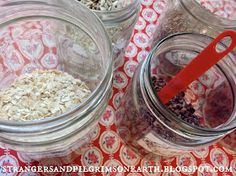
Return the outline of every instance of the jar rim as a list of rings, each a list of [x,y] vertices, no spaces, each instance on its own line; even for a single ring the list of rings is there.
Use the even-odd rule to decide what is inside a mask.
[[[224,127],[216,128],[208,128],[200,127],[195,125],[191,125],[191,124],[179,118],[170,110],[163,104],[158,96],[155,92],[156,92],[150,80],[151,80],[151,61],[154,55],[161,45],[166,41],[174,37],[183,36],[195,36],[195,38],[202,38],[206,39],[212,42],[213,38],[202,34],[183,32],[185,33],[179,33],[173,34],[168,36],[163,39],[155,46],[147,57],[142,66],[144,70],[142,74],[144,78],[144,82],[143,86],[148,90],[150,95],[149,100],[153,103],[151,104],[156,106],[149,106],[150,108],[155,107],[162,110],[162,114],[167,114],[166,117],[170,120],[177,122],[180,127],[187,129],[195,134],[202,134],[202,132],[206,133],[210,135],[222,134],[226,132],[230,132],[234,129],[236,128],[236,124],[234,125]],[[236,116],[236,112],[232,112],[232,113],[229,119]],[[225,46],[222,42],[221,45]],[[235,105],[233,111],[235,111]],[[223,62],[224,64],[224,61],[220,61]]]
[[[183,8],[187,11],[195,18],[209,26],[212,26],[224,29],[229,29],[236,28],[236,18],[235,20],[226,18],[224,18],[211,12],[211,11],[207,9],[197,2],[197,0],[190,0],[186,1],[182,0],[179,0]],[[191,7],[196,7],[196,9],[195,9]],[[215,19],[213,20],[210,19]]]
[[[53,127],[57,126],[63,123],[64,121],[68,122],[68,115],[73,116],[73,118],[78,118],[72,114],[74,114],[79,111],[83,111],[83,115],[90,111],[98,106],[99,101],[98,99],[105,96],[111,84],[112,80],[113,71],[112,50],[111,42],[104,26],[99,18],[93,13],[88,9],[83,8],[83,6],[78,3],[74,3],[73,6],[77,6],[77,8],[82,9],[87,12],[90,17],[95,20],[100,27],[101,27],[102,31],[99,31],[103,36],[107,43],[107,49],[109,52],[106,56],[108,60],[107,68],[103,77],[100,82],[96,88],[88,98],[80,104],[77,105],[72,109],[60,115],[47,118],[43,119],[39,119],[31,121],[20,121],[0,120],[0,127],[1,131],[7,132],[11,132],[30,133],[41,131],[45,129],[49,129]],[[38,0],[32,1],[24,0],[25,4],[23,4],[25,9],[29,8],[28,9],[32,10],[31,4],[37,5],[38,2],[40,6],[52,7],[56,9],[57,13],[62,11],[58,11],[63,6],[56,5],[51,3],[47,1],[43,4]],[[6,5],[6,7],[16,5],[20,5],[17,1],[12,1],[8,2],[1,4],[2,7]],[[49,17],[61,20],[66,21],[66,20],[60,17],[46,16],[35,15],[34,17]],[[87,108],[85,106],[92,102],[93,107]],[[9,21],[13,21],[21,17],[17,16],[17,17]],[[67,15],[70,17],[72,16],[64,13],[59,14]],[[19,12],[22,9],[18,7]],[[31,13],[29,17],[33,17]],[[5,23],[6,22],[0,23],[0,25]],[[34,126],[35,128],[31,128]],[[72,23],[71,21],[68,22]]]

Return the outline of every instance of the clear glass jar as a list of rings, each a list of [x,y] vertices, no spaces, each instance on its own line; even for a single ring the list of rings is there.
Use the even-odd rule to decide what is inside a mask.
[[[67,155],[75,148],[81,147],[84,144],[90,142],[92,133],[95,125],[104,112],[112,90],[112,78],[113,74],[112,65],[112,50],[110,41],[106,31],[98,17],[90,11],[74,1],[60,0],[36,0],[32,1],[22,0],[13,0],[9,1],[1,2],[0,23],[1,32],[0,37],[1,73],[0,84],[2,89],[10,85],[14,80],[18,76],[36,69],[57,69],[68,73],[76,78],[78,78],[86,83],[92,93],[85,101],[65,113],[55,117],[49,117],[41,120],[29,121],[0,121],[0,138],[1,144],[5,146],[23,153],[34,159],[41,158]],[[14,61],[9,57],[14,55]]]
[[[156,31],[155,29],[154,36],[152,42],[152,46],[155,46],[160,40],[169,35],[180,32],[193,32],[207,35],[214,38],[221,32],[227,29],[236,29],[236,19],[230,18],[224,18],[219,15],[212,12],[208,9],[199,3],[200,0],[168,0],[166,4],[165,9],[162,13],[158,21],[158,25]],[[219,0],[218,4],[219,3],[224,0]]]
[[[116,122],[118,132],[125,143],[142,155],[150,152],[165,157],[169,157],[197,149],[197,147],[211,144],[217,141],[236,128],[236,112],[234,96],[236,92],[236,78],[232,71],[234,68],[229,64],[231,59],[236,59],[235,53],[229,53],[226,57],[200,77],[189,85],[182,95],[183,99],[171,99],[172,105],[163,105],[157,94],[157,80],[162,84],[161,79],[167,82],[191,61],[200,52],[213,40],[205,35],[184,33],[171,36],[164,39],[154,48],[146,59],[139,65],[127,90],[116,113]],[[219,49],[223,49],[226,47],[221,43],[218,44]],[[192,113],[182,117],[183,107],[185,108],[184,113]],[[176,110],[170,110],[171,106]]]
[[[138,19],[141,6],[140,0],[132,0],[128,5],[121,9],[114,10],[110,11],[103,11],[93,10],[99,17],[102,21],[105,27],[112,42],[113,51],[114,67],[115,70],[120,66],[123,64],[124,54],[125,56],[125,51],[130,41],[133,31],[135,25]]]

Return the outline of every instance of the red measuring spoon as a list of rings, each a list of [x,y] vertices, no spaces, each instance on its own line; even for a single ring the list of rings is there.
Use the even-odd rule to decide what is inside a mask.
[[[195,58],[184,68],[171,80],[159,91],[158,95],[161,100],[164,104],[169,102],[169,100],[188,87],[188,85],[198,78],[209,69],[219,61],[231,51],[233,50],[236,45],[236,31],[232,30],[226,30],[219,35]],[[225,48],[226,49],[222,51],[218,51],[217,52],[216,47],[219,42],[226,37],[227,37],[231,38],[231,42],[230,45]]]

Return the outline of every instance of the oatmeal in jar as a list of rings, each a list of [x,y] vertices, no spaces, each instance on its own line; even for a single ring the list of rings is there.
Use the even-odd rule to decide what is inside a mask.
[[[112,43],[113,55],[115,70],[120,66],[121,66],[124,60],[125,51],[128,45],[132,35],[133,30],[138,19],[141,6],[140,0],[84,0],[76,0],[80,3],[84,5],[90,9],[94,12],[95,12],[102,21],[110,38]]]
[[[64,72],[56,70],[37,70],[29,74],[22,75],[15,80],[13,84],[9,87],[0,91],[0,118],[8,120],[14,120],[21,121],[41,119],[45,118],[59,115],[64,113],[78,104],[84,101],[92,93],[83,81],[73,78],[72,76]]]

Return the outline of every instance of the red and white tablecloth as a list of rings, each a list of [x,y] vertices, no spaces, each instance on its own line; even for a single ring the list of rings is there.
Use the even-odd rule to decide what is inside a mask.
[[[69,166],[73,165],[82,166],[158,166],[162,169],[166,166],[205,166],[213,167],[217,166],[228,167],[232,167],[233,172],[206,172],[206,171],[191,173],[178,172],[172,173],[165,173],[157,172],[149,173],[145,172],[141,173],[121,173],[123,172],[110,173],[35,173],[30,172],[26,173],[0,173],[0,176],[29,176],[46,175],[55,176],[60,175],[64,176],[69,175],[95,175],[118,176],[128,175],[129,176],[157,176],[161,175],[166,176],[191,175],[208,176],[222,175],[227,176],[236,175],[236,152],[232,152],[217,144],[212,146],[203,148],[194,152],[185,154],[175,158],[163,160],[150,154],[140,159],[140,157],[123,145],[119,137],[116,132],[116,128],[114,124],[114,114],[125,91],[126,87],[132,76],[139,62],[146,58],[149,52],[148,45],[153,32],[158,23],[158,19],[166,4],[161,0],[141,0],[142,4],[142,10],[134,31],[132,39],[127,49],[125,58],[122,65],[114,75],[114,81],[112,97],[104,115],[97,126],[91,143],[86,146],[63,158],[58,158],[44,159],[40,161],[33,161],[23,154],[4,148],[0,148],[0,166]],[[54,44],[46,41],[50,36],[44,35],[41,40],[32,38],[36,44],[38,44],[44,49],[33,48],[32,54],[23,52],[23,57],[27,57],[31,58],[40,55],[40,63],[46,67],[57,66],[56,60],[51,52],[49,53],[50,48],[53,48]],[[236,12],[235,5],[230,5],[231,0],[226,0],[221,4],[218,0],[214,0],[212,4],[208,2],[203,5],[213,10],[216,4],[219,10],[220,9],[218,13],[226,16]],[[5,52],[6,58],[10,58],[5,65],[17,71],[17,67],[21,67],[22,61],[17,49],[25,51],[16,45],[13,51],[9,52]],[[23,29],[27,30],[31,29],[44,30],[47,25],[42,23],[36,24],[29,23],[24,25]],[[35,67],[28,58],[28,64],[24,63],[26,72]],[[12,35],[22,32],[21,29],[12,29]],[[8,35],[6,31],[0,31],[1,36]],[[0,65],[0,72],[4,71],[4,66]],[[40,53],[41,50],[47,53]]]

